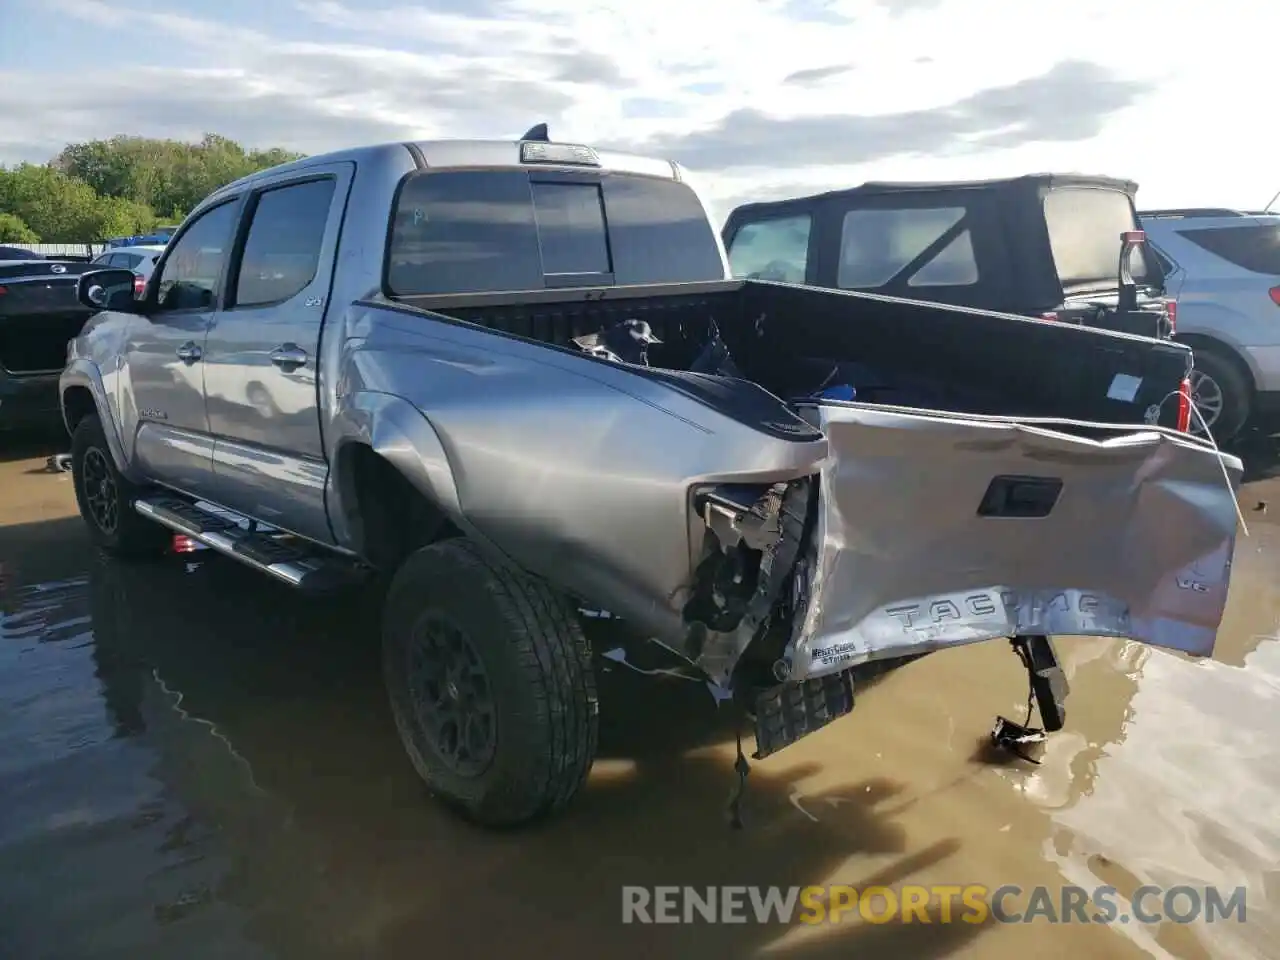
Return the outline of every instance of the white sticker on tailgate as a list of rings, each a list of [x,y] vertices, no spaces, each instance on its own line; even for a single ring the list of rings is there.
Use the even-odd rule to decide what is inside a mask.
[[[1142,378],[1124,374],[1115,374],[1107,393],[1107,398],[1127,402],[1133,402],[1142,383]]]

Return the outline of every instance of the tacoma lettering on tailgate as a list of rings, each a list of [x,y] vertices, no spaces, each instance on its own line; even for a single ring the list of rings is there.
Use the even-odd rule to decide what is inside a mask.
[[[1083,632],[1099,635],[1127,636],[1131,630],[1129,607],[1101,594],[1075,590],[1039,591],[1017,591],[994,589],[938,596],[887,606],[873,612],[850,630],[855,638],[812,648],[810,657],[813,667],[823,669],[874,658],[876,654],[902,655],[917,645],[954,645],[1019,634],[1068,634]],[[915,643],[903,645],[903,636],[911,638]]]

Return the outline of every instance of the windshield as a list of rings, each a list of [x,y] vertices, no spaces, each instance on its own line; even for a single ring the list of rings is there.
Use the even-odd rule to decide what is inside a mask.
[[[386,285],[390,294],[403,296],[541,289],[550,287],[668,283],[727,279],[721,244],[696,193],[687,184],[656,178],[615,174],[549,172],[505,169],[410,173],[402,186],[395,207],[387,256]]]
[[[1088,187],[1051,189],[1045,196],[1043,205],[1053,257],[1064,290],[1096,286],[1116,286],[1123,232],[1140,229],[1129,195],[1119,190]],[[1159,269],[1152,266],[1149,254],[1141,244],[1135,250],[1129,265],[1133,278],[1139,284],[1160,282]]]

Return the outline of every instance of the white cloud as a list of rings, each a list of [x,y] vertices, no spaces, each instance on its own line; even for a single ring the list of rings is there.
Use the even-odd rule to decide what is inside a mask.
[[[135,0],[127,16],[100,0],[24,0],[28,5],[114,32],[129,43],[105,43],[113,62],[75,74],[0,73],[0,159],[44,159],[67,142],[124,132],[195,138],[208,129],[248,142],[317,152],[364,141],[433,136],[512,136],[545,119],[554,137],[659,150],[704,168],[704,180],[719,200],[856,183],[865,180],[981,177],[1046,169],[1111,173],[1139,180],[1142,203],[1263,203],[1280,185],[1263,98],[1270,62],[1241,41],[1275,34],[1280,12],[1240,0],[1218,0],[1211,16],[1189,2],[1116,4],[1113,0],[1057,0],[1017,5],[989,0],[654,0],[585,0],[553,10],[539,0],[437,0],[428,11],[405,0],[297,0],[288,34],[255,24],[215,22],[218,6],[199,16],[153,0]],[[183,66],[153,66],[147,50],[171,50],[183,50]]]

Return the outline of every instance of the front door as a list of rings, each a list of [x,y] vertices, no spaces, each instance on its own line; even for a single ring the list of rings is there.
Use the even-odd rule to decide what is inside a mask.
[[[121,391],[122,422],[132,438],[130,458],[148,478],[196,495],[211,495],[212,445],[205,405],[202,355],[207,331],[218,304],[220,284],[232,242],[240,204],[238,197],[209,208],[188,224],[169,247],[152,280],[143,314],[135,317],[129,329]]]
[[[353,164],[342,163],[286,174],[257,188],[246,200],[246,216],[228,277],[226,298],[210,329],[205,348],[205,387],[210,430],[214,437],[214,469],[225,505],[275,526],[321,542],[332,542],[325,504],[326,462],[322,445],[317,380],[320,333]]]

